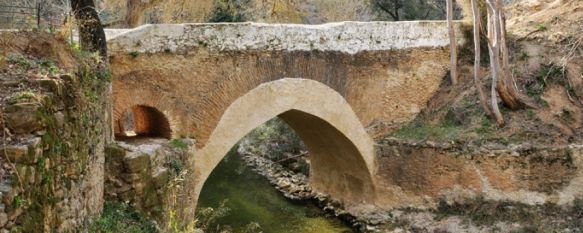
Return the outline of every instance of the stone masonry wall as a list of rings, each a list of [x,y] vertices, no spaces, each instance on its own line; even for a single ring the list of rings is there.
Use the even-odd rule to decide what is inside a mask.
[[[182,185],[182,180],[192,169],[187,166],[186,159],[192,154],[188,153],[195,143],[193,139],[175,139],[171,141],[158,138],[142,138],[118,142],[106,148],[105,171],[105,199],[126,202],[150,216],[158,225],[161,229],[165,229],[170,224],[179,224],[174,212],[182,208],[186,208],[189,204],[194,206],[194,203],[181,202],[177,205]]]
[[[32,70],[45,65],[48,58],[37,58],[33,55],[12,55],[0,57],[0,65],[7,56],[9,65],[0,73],[0,87],[2,94],[0,100],[0,141],[0,169],[5,174],[0,174],[0,232],[65,232],[80,231],[92,217],[100,213],[103,202],[103,180],[104,146],[109,139],[110,127],[107,117],[107,106],[109,75],[105,73],[98,73],[92,64],[76,61],[66,64],[72,69],[64,70],[62,60],[55,59],[47,67],[47,73],[43,70]],[[43,51],[58,50],[58,55],[70,59],[67,49],[52,47],[60,44],[53,39],[43,38]],[[37,36],[32,34],[26,35],[16,35],[17,40],[9,40],[10,35],[2,34],[0,42],[12,41],[18,45],[2,44],[3,48],[19,47],[18,43]],[[24,44],[24,48],[38,48],[38,43]]]

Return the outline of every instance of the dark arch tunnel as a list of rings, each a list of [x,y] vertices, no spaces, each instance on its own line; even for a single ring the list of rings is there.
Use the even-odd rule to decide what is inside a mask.
[[[168,120],[164,114],[156,108],[144,105],[136,105],[128,109],[127,109],[117,121],[116,134],[116,139],[124,139],[136,137],[164,138],[169,139],[172,137],[172,131]]]

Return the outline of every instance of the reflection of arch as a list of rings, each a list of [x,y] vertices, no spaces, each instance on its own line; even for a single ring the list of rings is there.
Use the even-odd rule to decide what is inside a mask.
[[[169,122],[162,112],[153,107],[142,105],[136,105],[125,111],[124,115],[117,119],[116,135],[121,136],[130,136],[125,132],[131,132],[138,136],[153,137],[160,137],[170,139],[172,134]]]
[[[367,202],[372,204],[374,197],[373,175],[375,170],[373,141],[367,133],[350,106],[341,95],[329,87],[316,81],[304,79],[292,79],[286,78],[260,85],[246,94],[240,97],[227,108],[211,135],[205,146],[195,154],[195,172],[196,189],[194,193],[199,194],[205,181],[212,171],[232,147],[244,136],[252,130],[273,117],[279,116],[287,122],[298,134],[306,144],[311,153],[311,163],[310,180],[312,187],[316,190],[328,193],[350,205]]]

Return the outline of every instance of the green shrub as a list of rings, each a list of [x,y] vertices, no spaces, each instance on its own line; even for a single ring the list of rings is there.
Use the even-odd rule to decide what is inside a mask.
[[[230,214],[231,210],[230,208],[225,206],[225,205],[228,200],[223,200],[217,208],[210,207],[197,210],[197,217],[196,215],[197,223],[197,228],[201,229],[205,232],[224,232],[220,225],[217,224],[216,221]],[[223,228],[229,226],[222,226]]]
[[[39,61],[40,66],[46,68],[51,76],[59,72],[59,69],[54,61],[50,60],[46,60],[44,59]]]
[[[17,54],[15,55],[13,54],[8,56],[7,61],[10,65],[11,64],[17,65],[25,69],[28,69],[33,68],[33,67],[35,63],[31,60],[23,56],[24,55]]]
[[[100,217],[95,220],[89,227],[88,232],[91,233],[115,233],[119,232],[130,233],[156,233],[157,231],[154,223],[138,211],[126,203],[106,201],[103,211]]]
[[[139,52],[133,51],[128,54],[133,58],[137,58],[140,54]]]
[[[174,173],[176,175],[180,174],[184,169],[184,165],[183,165],[182,161],[178,160],[171,160],[168,164],[168,165]]]
[[[215,3],[216,7],[211,14],[207,22],[215,23],[224,22],[244,22],[245,18],[243,14],[239,12],[238,5],[234,0],[220,0]]]

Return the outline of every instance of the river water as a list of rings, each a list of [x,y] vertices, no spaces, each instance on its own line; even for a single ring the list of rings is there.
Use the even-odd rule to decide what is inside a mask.
[[[216,208],[221,202],[226,200],[225,206],[230,209],[227,215],[214,221],[213,225],[230,226],[234,232],[245,232],[246,227],[250,222],[258,223],[262,232],[269,233],[338,233],[353,232],[344,223],[334,217],[328,217],[318,208],[310,203],[294,203],[290,201],[269,184],[267,180],[247,167],[242,159],[233,149],[218,166],[207,180],[200,195],[198,204],[199,208],[211,207]]]

